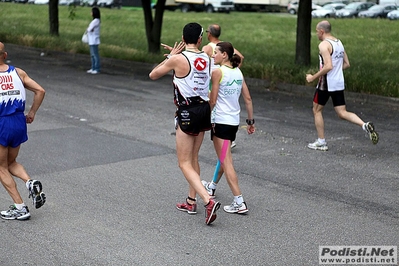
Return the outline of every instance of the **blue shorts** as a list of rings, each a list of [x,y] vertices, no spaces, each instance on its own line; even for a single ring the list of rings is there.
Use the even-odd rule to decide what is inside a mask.
[[[24,113],[17,113],[12,115],[0,117],[0,145],[6,147],[10,147],[15,148],[28,140],[26,119]]]

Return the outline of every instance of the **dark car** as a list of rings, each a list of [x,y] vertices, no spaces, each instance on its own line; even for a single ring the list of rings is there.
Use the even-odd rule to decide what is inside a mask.
[[[336,11],[336,17],[339,18],[352,18],[357,17],[359,12],[366,10],[375,5],[377,5],[375,3],[371,2],[353,2],[349,4],[343,9]]]
[[[375,5],[369,8],[368,10],[359,12],[358,17],[371,18],[386,18],[388,13],[394,10],[396,10],[396,6],[392,4],[387,4],[389,5]]]

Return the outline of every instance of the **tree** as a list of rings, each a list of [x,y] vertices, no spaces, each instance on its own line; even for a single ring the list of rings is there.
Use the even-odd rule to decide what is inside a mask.
[[[295,64],[307,66],[311,64],[310,59],[311,35],[311,23],[312,19],[311,14],[312,4],[311,0],[300,0],[299,3],[297,18],[297,23],[296,46],[296,53]]]
[[[58,0],[49,0],[49,17],[50,31],[50,35],[60,36],[59,35],[59,21],[58,4]]]
[[[142,0],[142,6],[144,14],[146,34],[148,46],[148,51],[151,53],[159,53],[160,51],[162,26],[163,20],[163,16],[165,8],[165,0],[158,0],[156,5],[155,12],[155,16],[153,20],[151,4],[151,0]]]

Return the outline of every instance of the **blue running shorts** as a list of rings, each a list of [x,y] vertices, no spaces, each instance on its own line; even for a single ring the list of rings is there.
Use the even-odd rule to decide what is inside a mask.
[[[11,115],[7,116],[0,117],[0,145],[6,147],[10,147],[15,148],[28,140],[27,129],[26,119],[24,113],[16,113]]]

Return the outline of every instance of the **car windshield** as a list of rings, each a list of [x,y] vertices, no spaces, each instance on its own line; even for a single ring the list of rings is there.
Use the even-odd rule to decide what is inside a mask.
[[[331,10],[334,8],[331,4],[328,4],[324,6],[323,5],[322,9]]]
[[[358,7],[358,3],[352,3],[348,4],[345,8],[346,9],[356,9]]]
[[[371,7],[367,10],[374,11],[378,11],[384,9],[384,7],[382,6],[378,6],[376,5]]]

